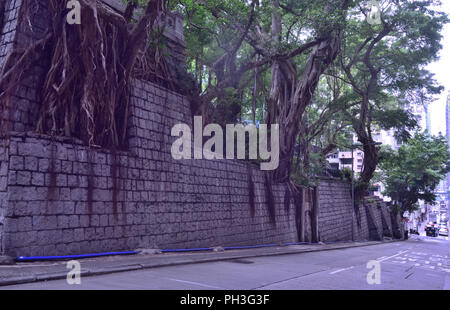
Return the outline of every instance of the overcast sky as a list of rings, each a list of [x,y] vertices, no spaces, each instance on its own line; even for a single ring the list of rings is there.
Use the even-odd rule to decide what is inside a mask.
[[[450,90],[450,25],[447,23],[442,33],[444,37],[442,42],[443,48],[440,53],[440,60],[430,65],[428,68],[431,72],[435,73],[435,77],[440,84],[445,87],[445,91],[441,95],[430,107],[431,125],[431,132],[436,135],[441,131],[444,135],[446,131],[445,126],[445,117],[446,99]],[[450,0],[442,0],[442,9],[450,16]]]

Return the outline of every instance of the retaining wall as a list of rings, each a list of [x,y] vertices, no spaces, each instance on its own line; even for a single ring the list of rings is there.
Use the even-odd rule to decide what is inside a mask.
[[[38,61],[20,80],[19,86],[11,98],[9,109],[2,114],[3,120],[8,120],[0,151],[0,253],[11,255],[58,255],[144,248],[180,248],[262,244],[305,241],[314,241],[316,232],[321,241],[346,241],[352,239],[352,219],[350,185],[340,180],[328,179],[321,180],[316,192],[303,188],[301,204],[294,204],[285,184],[273,185],[270,192],[264,173],[244,161],[226,160],[174,160],[169,152],[175,138],[169,137],[172,126],[179,123],[192,124],[190,104],[185,97],[153,83],[136,80],[133,88],[130,109],[128,136],[129,148],[126,152],[114,152],[104,149],[89,147],[74,138],[59,138],[33,133],[40,105],[39,86],[46,61]],[[0,37],[0,65],[4,62],[13,45],[26,46],[42,37],[46,13],[46,1],[40,1],[32,21],[34,32],[30,32],[18,15],[21,0],[8,1],[5,26]],[[368,239],[368,221],[360,211],[361,223],[354,222],[354,232],[357,239]],[[183,53],[177,50],[173,63],[182,62]],[[174,38],[171,44],[183,48]],[[268,204],[272,191],[274,204]]]

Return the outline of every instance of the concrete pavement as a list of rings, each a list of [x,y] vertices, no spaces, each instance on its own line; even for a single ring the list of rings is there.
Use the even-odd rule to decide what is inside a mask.
[[[61,280],[5,286],[0,289],[173,289],[201,290],[208,289],[221,289],[226,290],[241,289],[245,290],[254,289],[274,290],[281,289],[415,289],[450,290],[450,252],[449,241],[443,238],[413,237],[412,239],[402,242],[378,243],[366,244],[362,247],[352,247],[342,244],[332,245],[333,251],[310,249],[298,254],[294,252],[277,255],[275,251],[281,254],[281,250],[295,251],[293,247],[266,249],[255,249],[244,254],[242,250],[229,252],[154,256],[166,260],[168,264],[171,259],[181,264],[176,265],[147,269],[134,265],[138,270],[87,277],[83,276],[81,285],[68,285],[65,279]],[[380,284],[368,284],[366,279],[370,271],[367,267],[368,261],[377,261],[380,265]],[[88,270],[93,262],[81,261],[83,270]],[[205,262],[192,264],[199,255],[204,255]],[[220,259],[215,255],[230,255],[226,258]],[[139,257],[122,258],[129,263],[131,258],[138,259]],[[119,264],[116,258],[107,258],[110,262],[115,261]],[[191,264],[182,263],[189,257]],[[147,257],[146,262],[154,260]],[[270,249],[271,253],[262,253]],[[107,268],[103,259],[103,265]]]
[[[233,250],[229,250],[221,252],[194,252],[170,253],[147,255],[118,256],[100,257],[80,260],[81,268],[81,274],[83,277],[135,270],[189,264],[210,262],[233,259],[300,253],[315,251],[322,251],[352,247],[358,247],[371,245],[380,243],[381,242],[341,242],[328,244],[298,245],[267,247]],[[44,262],[24,263],[19,263],[12,265],[0,266],[0,289],[1,286],[59,279],[66,279],[68,271],[67,266],[67,261],[42,261]]]

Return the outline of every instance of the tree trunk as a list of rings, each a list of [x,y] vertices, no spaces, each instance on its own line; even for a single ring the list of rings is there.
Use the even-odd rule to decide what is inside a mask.
[[[280,114],[279,118],[280,130],[280,163],[279,167],[274,173],[274,179],[281,182],[286,181],[290,175],[293,151],[300,128],[300,121],[304,113],[306,108],[311,102],[321,76],[325,70],[335,59],[340,49],[340,44],[342,39],[343,31],[339,31],[334,35],[320,43],[313,49],[302,74],[292,90],[292,100],[285,100],[280,102]],[[293,71],[290,75],[293,76]]]

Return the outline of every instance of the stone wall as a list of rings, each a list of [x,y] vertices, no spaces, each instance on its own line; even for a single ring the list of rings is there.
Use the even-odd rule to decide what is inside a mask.
[[[391,213],[385,202],[376,196],[370,197],[365,197],[363,201],[356,207],[355,214],[352,215],[351,184],[337,179],[327,178],[321,178],[318,186],[319,198],[319,209],[318,214],[320,240],[326,242],[347,241],[352,239],[352,232],[355,241],[372,240],[383,240],[384,237],[393,237],[393,230],[392,225],[399,226],[400,217],[391,218]],[[398,235],[395,237],[399,238],[402,236]],[[352,229],[352,221],[353,223],[353,232]]]
[[[268,209],[264,176],[258,169],[252,168],[253,181],[249,182],[248,164],[239,161],[173,160],[170,153],[171,141],[170,130],[173,125],[182,122],[190,125],[189,102],[181,96],[150,83],[137,81],[132,100],[130,123],[130,151],[114,153],[100,149],[91,149],[72,139],[53,138],[39,134],[10,132],[8,153],[9,167],[7,180],[8,194],[4,226],[4,242],[7,255],[49,255],[131,249],[140,247],[183,248],[222,245],[249,245],[269,243],[295,242],[297,238],[294,207],[292,203],[285,209],[284,199],[286,185],[273,185],[275,205],[276,225],[271,223]],[[250,202],[250,183],[254,186],[255,211],[253,217]]]
[[[352,221],[350,184],[334,179],[322,179],[316,191],[303,188],[300,203],[294,203],[285,184],[273,185],[271,192],[262,171],[248,163],[234,160],[174,160],[169,152],[174,138],[169,135],[174,124],[185,123],[192,127],[192,116],[188,100],[182,95],[152,83],[136,80],[133,88],[130,109],[128,137],[129,147],[127,151],[116,152],[87,146],[75,139],[53,137],[32,133],[37,120],[37,112],[41,103],[38,94],[45,63],[41,60],[22,78],[11,99],[10,110],[3,113],[1,118],[10,120],[0,151],[0,253],[11,255],[58,255],[133,249],[142,247],[177,248],[248,245],[304,241],[315,241],[317,234],[322,242],[352,240]],[[42,36],[46,1],[35,1],[40,18],[32,19],[33,32],[21,21],[17,21],[21,1],[8,1],[7,22],[0,37],[0,61],[4,61],[12,43],[21,46],[35,42]],[[182,64],[184,55],[179,33],[169,38],[176,51],[172,62]],[[360,211],[361,222],[354,227],[356,239],[368,239],[368,221]],[[272,191],[274,205],[268,203]]]
[[[368,220],[364,204],[360,204],[355,215],[354,228],[355,240],[363,241],[365,240],[369,240],[371,239],[369,233]]]
[[[10,99],[7,111],[3,111],[3,120],[8,120],[2,122],[3,131],[24,131],[33,130],[40,106],[39,93],[40,84],[42,81],[42,76],[47,66],[47,60],[39,54],[34,54],[34,65],[17,78],[19,82],[16,86]],[[29,11],[35,13],[30,15],[30,22],[20,18],[23,12],[22,0],[7,0],[6,10],[4,16],[6,23],[1,31],[0,42],[0,66],[2,68],[14,46],[18,49],[28,47],[43,38],[46,29],[47,19],[47,1],[30,1]]]
[[[319,217],[319,236],[321,241],[345,241],[352,240],[352,212],[351,208],[352,204],[351,195],[351,188],[350,184],[340,180],[321,178],[318,188],[319,204],[318,219]]]
[[[3,66],[6,60],[8,54],[12,49],[14,44],[17,26],[18,11],[20,7],[20,2],[13,1],[9,0],[5,0],[5,11],[3,15],[4,16],[0,16],[0,21],[3,21],[3,27],[0,31],[0,67],[4,67]]]
[[[0,255],[5,252],[4,237],[3,239],[4,233],[4,228],[6,212],[7,212],[8,189],[7,185],[8,181],[8,166],[9,162],[8,151],[8,147],[9,146],[5,145],[6,141],[1,139],[0,140],[0,146],[3,151],[0,151]]]
[[[381,240],[386,237],[391,239],[393,236],[392,224],[391,213],[388,207],[385,202],[379,198],[375,196],[365,197],[363,204],[360,206],[364,208],[367,217],[367,221],[369,232],[369,239],[374,240]],[[397,219],[394,220],[397,221]]]

